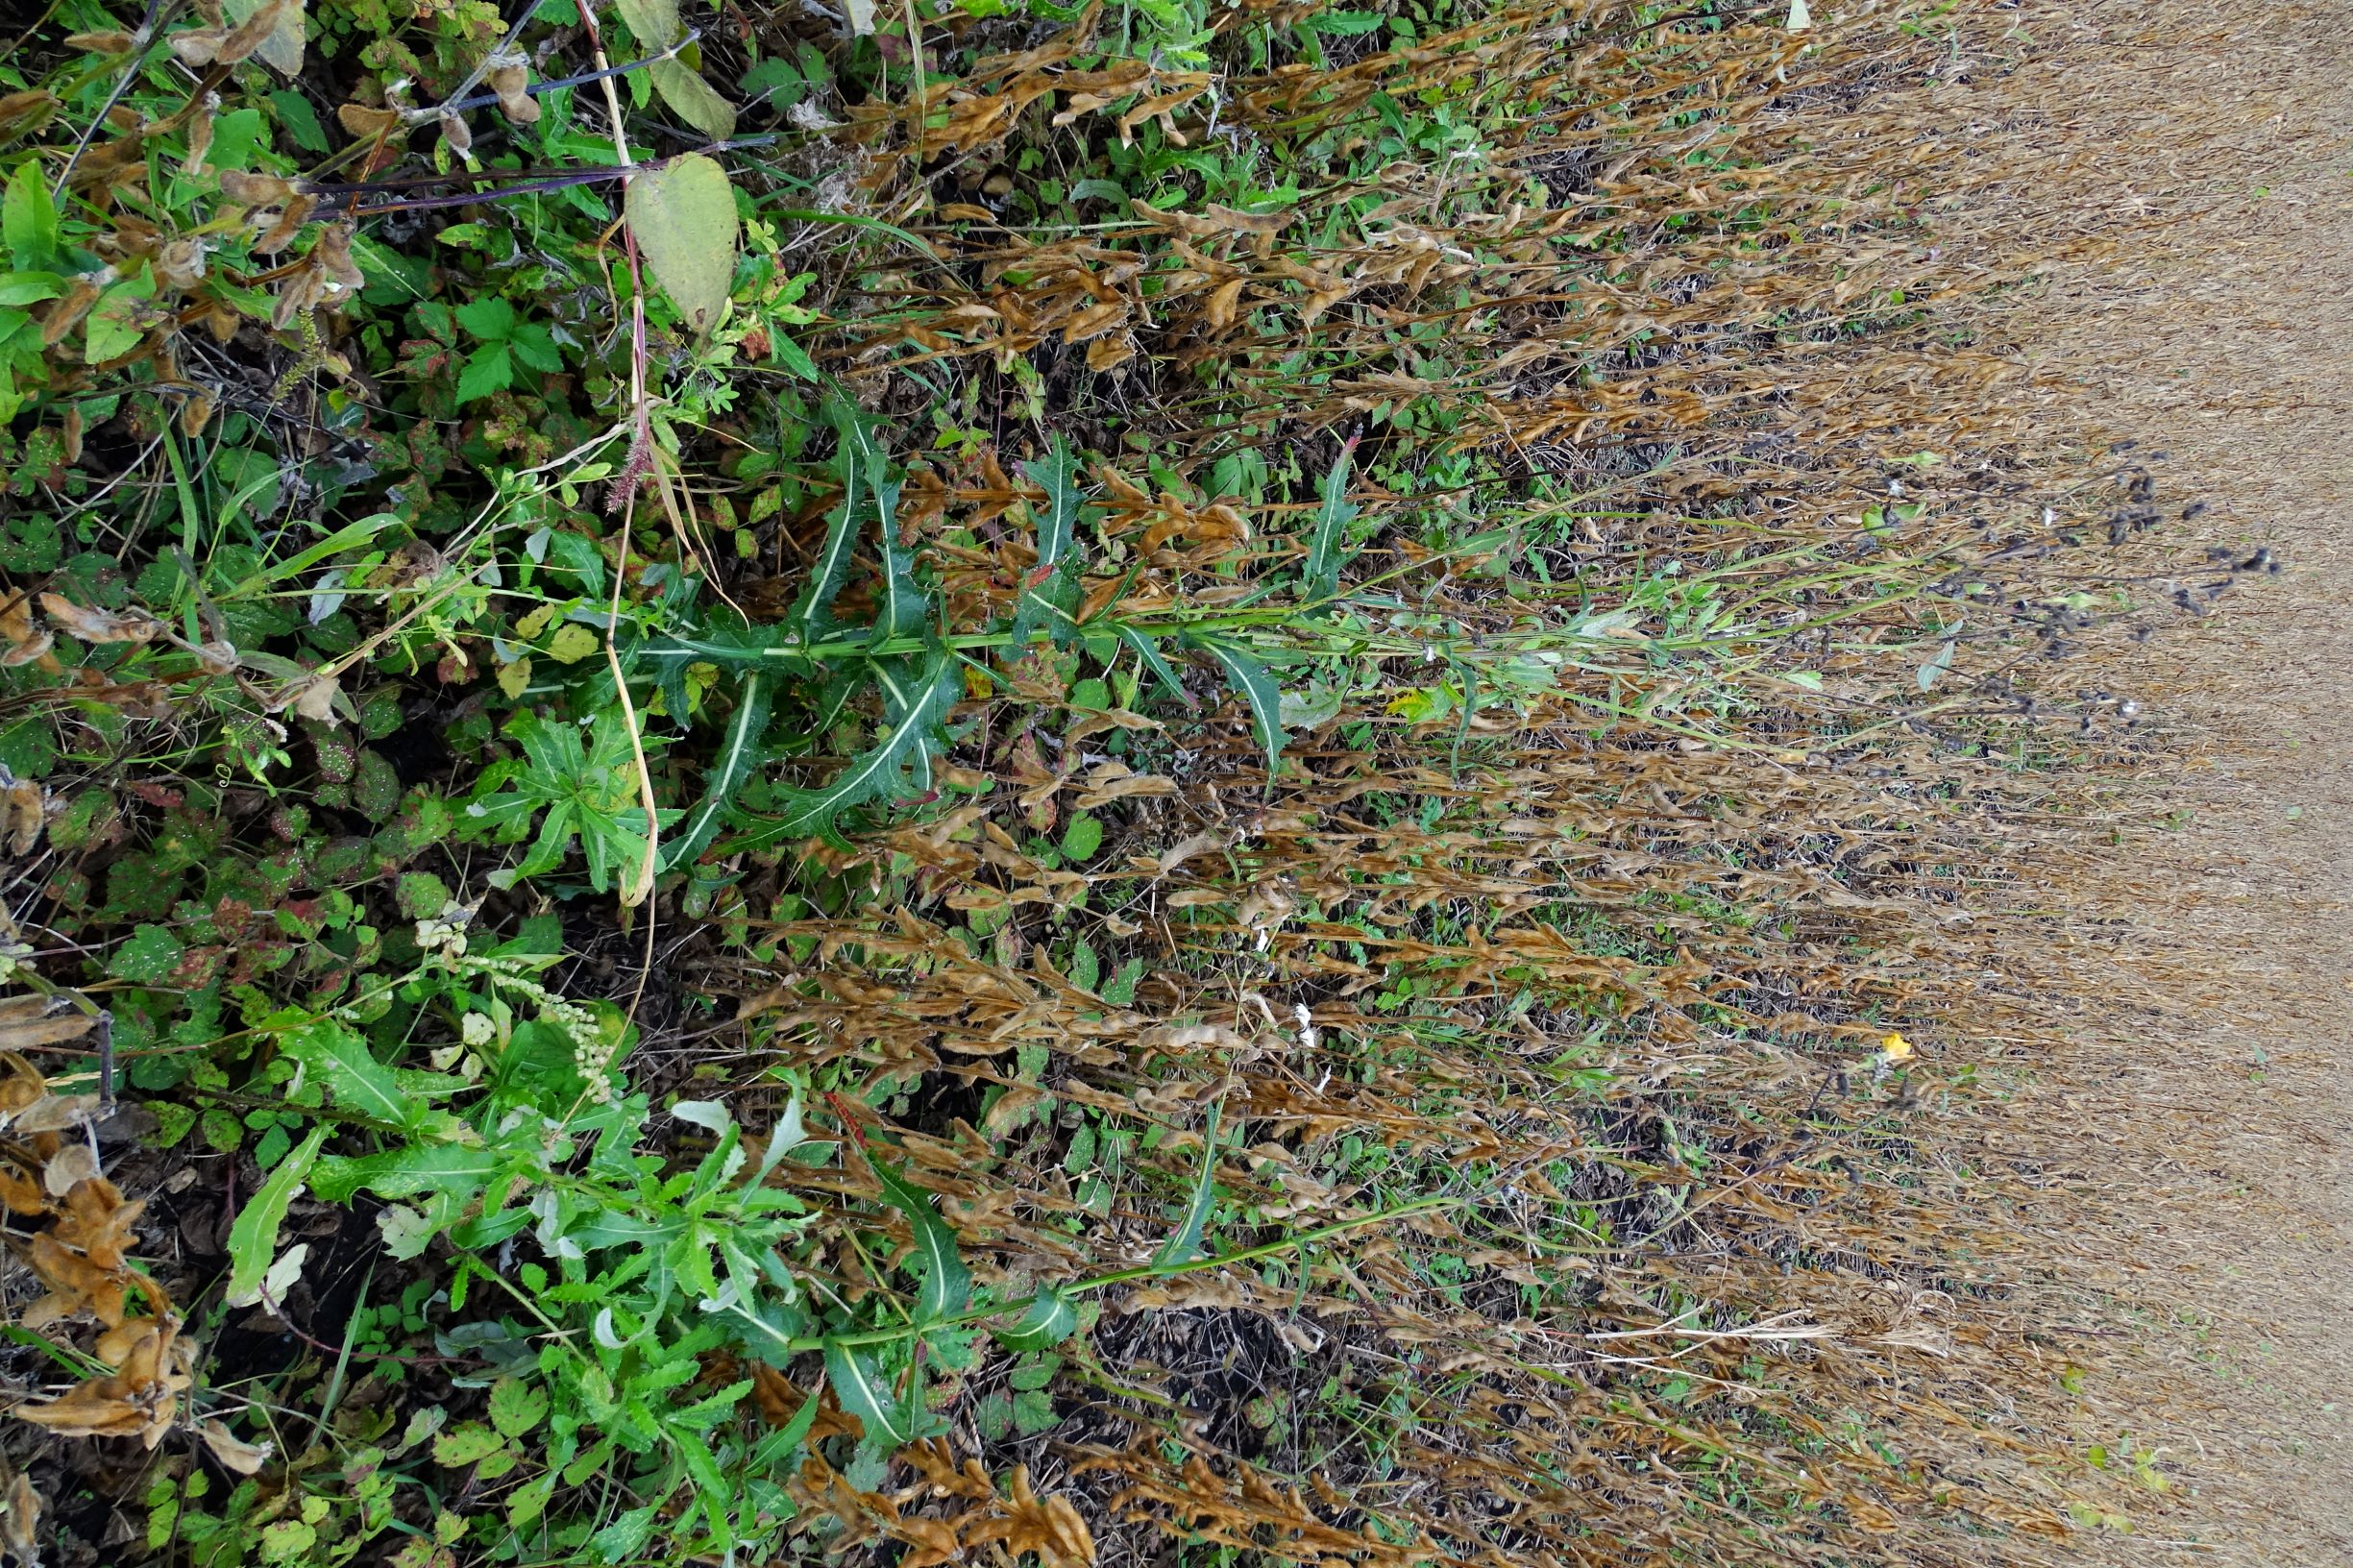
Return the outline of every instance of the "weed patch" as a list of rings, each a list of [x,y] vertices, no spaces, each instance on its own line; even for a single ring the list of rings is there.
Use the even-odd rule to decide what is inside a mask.
[[[2025,46],[1994,5],[1654,8],[1606,0],[1326,8],[925,0],[901,12],[235,0],[126,15],[56,0],[2,62],[0,755],[9,805],[0,1191],[10,1213],[11,1551],[157,1564],[631,1563],[855,1553],[871,1561],[1864,1561],[1900,1535],[1924,1561],[2024,1560],[2112,1495],[1992,1417],[2012,1396],[1975,1257],[2015,1173],[1952,1169],[1949,1130],[1999,1110],[1980,1041],[2035,1015],[1983,973],[2014,867],[2081,803],[2072,775],[2132,715],[2045,675],[2086,634],[2149,615],[2108,555],[2159,520],[2147,474],[2120,457],[2062,494],[2029,462],[1960,303],[1985,281],[1939,253],[1932,189],[1959,157],[1910,118],[1966,64],[1990,76]]]

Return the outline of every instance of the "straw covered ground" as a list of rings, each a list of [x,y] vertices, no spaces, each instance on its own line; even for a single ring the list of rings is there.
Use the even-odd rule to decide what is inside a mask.
[[[2324,1562],[2348,1555],[2344,1181],[2353,1154],[2327,1068],[2346,1020],[2341,688],[2348,584],[2330,553],[2346,496],[2347,29],[2308,4],[1464,0],[724,5],[229,0],[131,13],[56,0],[0,60],[0,785],[6,788],[2,1551],[54,1564],[1437,1564]]]

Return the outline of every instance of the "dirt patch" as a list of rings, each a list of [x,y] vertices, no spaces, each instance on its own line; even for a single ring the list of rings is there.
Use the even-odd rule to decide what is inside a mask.
[[[2178,552],[2152,593],[2237,567],[2270,579],[2102,671],[2178,742],[2179,773],[2153,784],[2109,865],[2069,899],[2103,934],[2075,960],[2086,987],[2081,1052],[2044,1091],[2040,1115],[2067,1170],[2037,1226],[2065,1249],[2096,1320],[2136,1347],[2083,1384],[2085,1434],[2117,1465],[2150,1454],[2175,1503],[2153,1500],[2129,1538],[2102,1531],[2114,1561],[2276,1564],[2353,1561],[2353,1115],[2341,1062],[2353,1011],[2353,37],[2340,9],[2311,5],[2197,7],[2072,6],[2033,22],[2106,73],[2089,95],[2063,72],[2017,79],[2021,101],[2049,103],[2063,143],[2105,149],[2106,187],[2075,182],[2069,194],[2146,214],[2145,240],[2094,262],[2053,264],[2003,325],[2020,335],[2054,424],[2091,413],[2120,438],[2138,438],[2163,496],[2206,508],[2168,527]]]

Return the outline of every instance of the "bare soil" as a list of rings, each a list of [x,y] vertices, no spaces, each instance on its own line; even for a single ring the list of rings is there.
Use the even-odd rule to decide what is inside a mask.
[[[2353,1564],[2353,11],[2291,3],[2075,5],[2047,9],[2028,25],[2065,55],[2007,85],[2054,119],[2054,145],[2096,154],[2105,179],[2072,178],[2050,197],[2112,205],[2144,220],[2120,250],[2050,266],[2007,317],[2054,423],[2089,415],[2150,465],[2175,551],[2151,596],[2231,576],[2240,585],[2210,611],[2114,657],[2096,673],[2168,733],[2170,776],[2137,780],[2130,827],[2096,875],[2054,871],[2053,891],[2097,938],[2086,947],[2080,1053],[2054,1067],[2039,1103],[2069,1170],[2036,1221],[2122,1353],[2084,1381],[2084,1439],[2118,1454],[2154,1450],[2173,1490],[2137,1509],[2133,1531],[2095,1531],[2086,1556],[2136,1564]]]

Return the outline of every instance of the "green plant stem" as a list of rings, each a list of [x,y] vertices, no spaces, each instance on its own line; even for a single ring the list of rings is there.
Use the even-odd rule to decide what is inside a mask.
[[[1411,1215],[1464,1206],[1466,1199],[1436,1196],[1376,1213],[1339,1221],[1257,1247],[1215,1257],[1206,1257],[1176,1265],[1143,1264],[1081,1281],[1063,1287],[1065,1294],[1086,1293],[1140,1280],[1164,1278],[1259,1261],[1369,1226],[1392,1222]],[[829,1344],[849,1347],[896,1342],[932,1330],[965,1326],[1023,1311],[1042,1298],[1042,1294],[965,1311],[930,1324],[792,1340],[787,1347],[797,1351],[818,1351]]]

